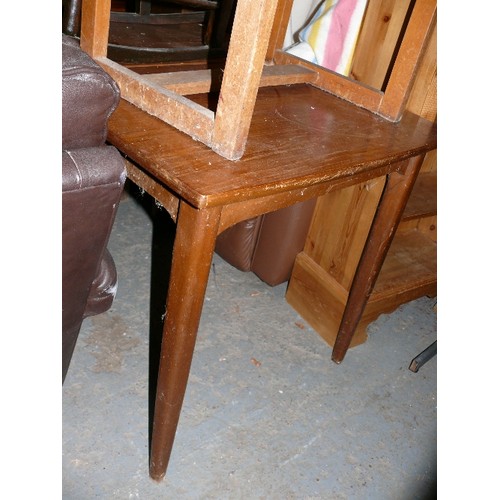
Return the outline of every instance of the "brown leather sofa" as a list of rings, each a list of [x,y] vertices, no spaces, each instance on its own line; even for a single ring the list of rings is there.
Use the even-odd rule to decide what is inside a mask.
[[[62,34],[62,353],[62,377],[64,381],[84,317],[105,312],[111,305],[116,292],[117,276],[115,265],[107,247],[109,237],[126,178],[124,160],[114,147],[105,144],[108,118],[119,103],[119,89],[115,82],[86,54],[80,49],[78,41]]]
[[[240,270],[253,272],[262,280],[268,284],[274,286],[289,280],[296,255],[303,249],[306,237],[313,213],[316,201],[313,199],[270,213],[241,222],[223,232],[218,238],[216,244],[216,252],[228,262]]]

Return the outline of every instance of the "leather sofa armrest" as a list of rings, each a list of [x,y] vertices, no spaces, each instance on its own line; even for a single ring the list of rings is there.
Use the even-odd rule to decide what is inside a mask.
[[[63,34],[62,39],[62,150],[104,145],[107,134],[107,124],[109,117],[118,105],[120,94],[118,85],[89,55],[82,51],[77,40]]]
[[[115,147],[110,146],[97,147],[71,150],[62,152],[62,192],[90,188],[100,184],[117,183],[124,184],[126,177],[126,172],[123,158]]]
[[[101,292],[104,288],[94,281],[100,273],[100,268],[121,196],[126,177],[124,161],[118,151],[112,146],[63,152],[62,156],[63,170],[62,209],[62,234],[63,250],[62,255],[63,331],[77,331],[85,314],[92,314],[92,306],[87,309],[92,289]],[[109,273],[104,273],[103,277],[110,277]]]

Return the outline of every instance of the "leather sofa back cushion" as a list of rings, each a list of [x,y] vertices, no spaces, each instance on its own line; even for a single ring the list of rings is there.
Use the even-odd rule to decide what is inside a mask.
[[[103,145],[106,139],[107,131],[107,120],[118,104],[120,95],[118,86],[106,72],[87,54],[80,50],[78,40],[74,39],[63,34],[62,47],[62,146],[63,150],[97,146]]]

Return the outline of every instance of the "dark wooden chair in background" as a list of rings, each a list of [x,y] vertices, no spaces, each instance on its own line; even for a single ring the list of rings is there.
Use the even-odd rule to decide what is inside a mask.
[[[224,54],[227,48],[235,0],[112,0],[112,7],[109,39],[108,56],[112,59],[124,64],[157,63],[206,59],[211,55],[218,57]],[[82,0],[63,0],[63,34],[78,37],[80,33]]]

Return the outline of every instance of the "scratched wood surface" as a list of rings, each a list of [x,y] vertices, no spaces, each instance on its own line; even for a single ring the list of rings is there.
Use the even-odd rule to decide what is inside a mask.
[[[260,90],[249,133],[246,153],[241,160],[233,162],[220,156],[201,143],[194,141],[174,128],[123,100],[109,121],[109,140],[123,152],[195,206],[202,207],[226,204],[305,187],[370,171],[436,148],[436,130],[433,124],[411,113],[405,114],[399,123],[393,123],[308,85],[295,85],[264,88]],[[208,95],[199,95],[198,100],[208,106]]]
[[[437,0],[416,0],[406,25],[405,17],[408,2],[395,2],[391,0],[378,0],[370,2],[365,20],[361,30],[360,45],[355,58],[359,60],[354,67],[356,78],[348,78],[280,50],[284,35],[281,23],[289,11],[291,0],[280,0],[271,38],[275,50],[272,58],[276,64],[299,64],[319,73],[314,85],[378,114],[391,121],[398,121],[407,103],[423,55],[436,22]],[[361,54],[368,49],[372,52],[372,58],[368,52],[366,59]],[[401,41],[398,32],[402,25],[407,27],[402,31]],[[383,46],[371,45],[384,40]],[[367,75],[376,70],[377,74],[372,77]],[[376,67],[378,58],[381,62],[381,68]],[[267,56],[271,57],[270,50]]]

